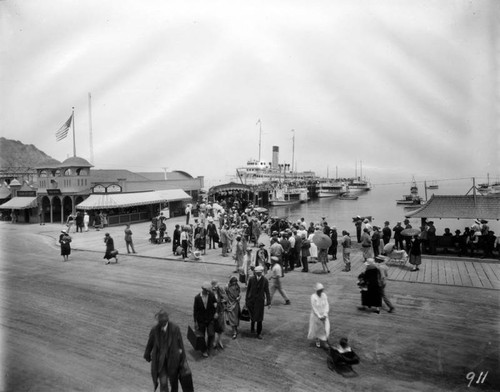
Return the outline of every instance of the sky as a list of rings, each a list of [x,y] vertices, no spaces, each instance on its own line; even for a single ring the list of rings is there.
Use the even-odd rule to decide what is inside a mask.
[[[348,177],[361,173],[375,182],[448,179],[473,177],[500,179],[500,2],[493,0],[422,0],[418,1],[380,0],[193,1],[0,0],[0,136],[34,145],[60,162],[73,154],[73,136],[56,143],[55,133],[75,110],[76,155],[91,161],[90,118],[92,127],[93,163],[96,169],[126,169],[137,171],[183,170],[194,176],[205,176],[207,186],[223,183],[251,158],[259,158],[259,139],[262,160],[272,161],[272,146],[280,146],[280,163],[293,163],[297,170],[314,170],[318,175]]]

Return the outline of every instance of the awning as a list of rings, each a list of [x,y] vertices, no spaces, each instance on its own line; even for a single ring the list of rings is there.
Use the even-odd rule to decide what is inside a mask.
[[[32,208],[37,206],[37,197],[14,197],[5,203],[1,205],[0,204],[0,209],[27,209]]]
[[[191,199],[192,197],[184,191],[181,189],[173,189],[169,190],[160,190],[154,191],[159,194],[163,197],[169,202],[182,200]]]
[[[407,214],[406,217],[410,218],[439,218],[472,219],[500,219],[500,197],[496,197],[465,195],[466,196],[456,195],[433,195],[424,206]]]
[[[101,209],[120,208],[143,205],[158,204],[162,202],[176,201],[178,200],[191,199],[190,195],[180,189],[175,189],[173,190],[154,191],[144,192],[128,193],[92,194],[85,200],[76,206],[77,209],[84,210]]]
[[[209,190],[209,194],[212,195],[216,193],[223,192],[230,192],[237,191],[239,192],[252,191],[252,187],[250,185],[244,184],[240,184],[233,182],[225,184],[224,184],[211,187]]]

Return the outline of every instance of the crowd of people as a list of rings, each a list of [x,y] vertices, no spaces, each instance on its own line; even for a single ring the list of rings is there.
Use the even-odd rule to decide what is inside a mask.
[[[431,220],[414,232],[408,219],[392,227],[387,220],[382,228],[372,224],[369,218],[355,217],[356,238],[343,229],[340,236],[336,227],[328,224],[324,216],[319,222],[308,222],[303,218],[296,221],[278,217],[270,217],[264,209],[235,202],[230,205],[221,200],[216,208],[208,203],[201,203],[196,210],[190,204],[186,208],[186,223],[176,226],[171,238],[172,252],[187,260],[190,254],[196,258],[210,250],[220,252],[220,257],[232,257],[234,261],[234,274],[225,285],[219,285],[217,280],[203,283],[193,302],[193,320],[195,329],[206,343],[201,355],[208,358],[214,350],[224,350],[223,336],[227,331],[233,340],[239,337],[241,320],[249,320],[250,334],[263,340],[265,307],[269,308],[277,291],[286,305],[292,304],[281,280],[286,274],[297,270],[308,274],[310,261],[320,263],[325,273],[329,274],[328,260],[336,260],[340,250],[345,272],[351,271],[351,256],[353,241],[357,241],[362,252],[365,269],[358,276],[358,284],[361,295],[360,311],[380,313],[385,303],[388,313],[393,313],[395,308],[386,293],[388,271],[386,254],[390,248],[407,252],[412,269],[418,271],[422,254],[435,254],[437,249],[436,230]],[[181,337],[177,326],[169,321],[167,312],[162,309],[157,315],[158,325],[151,329],[144,357],[151,365],[153,382],[165,391],[169,380],[173,391],[177,389],[177,381],[187,382],[186,391],[192,383]],[[328,351],[328,365],[335,369],[348,368],[360,361],[350,346],[346,338],[341,338],[337,347],[330,344],[329,302],[323,284],[317,282],[311,297],[311,308],[307,338]],[[458,255],[477,255],[480,250],[483,257],[490,257],[499,240],[489,228],[486,221],[478,219],[462,233],[457,229],[454,236],[448,228],[442,237],[450,237],[452,246]],[[150,244],[167,243],[166,219],[161,212],[150,222]],[[71,251],[69,231],[74,227],[78,227],[85,215],[68,220],[68,228],[60,234],[61,254],[65,261]],[[105,259],[118,261],[113,239],[107,232],[104,238],[106,246]],[[128,253],[135,253],[131,227],[127,224],[123,233]],[[325,236],[330,239],[328,247],[317,246],[317,236]],[[165,344],[174,338],[177,354],[170,356],[171,347]]]

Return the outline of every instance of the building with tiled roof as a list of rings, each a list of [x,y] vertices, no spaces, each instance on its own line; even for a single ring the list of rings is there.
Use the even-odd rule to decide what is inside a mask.
[[[419,218],[423,219],[427,218],[440,219],[481,219],[500,220],[500,197],[473,195],[433,195],[424,206],[407,214],[406,217],[411,218]]]

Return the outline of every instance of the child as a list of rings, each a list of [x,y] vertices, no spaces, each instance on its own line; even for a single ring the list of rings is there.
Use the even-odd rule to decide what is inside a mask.
[[[359,358],[355,352],[351,348],[348,343],[348,338],[341,338],[337,347],[330,347],[329,352],[329,357],[327,361],[328,367],[332,370],[336,370],[341,373],[349,373],[353,372],[352,365],[359,363]]]
[[[157,232],[156,228],[154,224],[151,224],[149,233],[150,235],[150,240],[151,244],[157,244]]]

